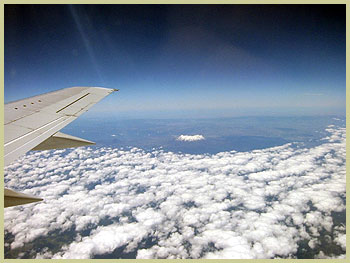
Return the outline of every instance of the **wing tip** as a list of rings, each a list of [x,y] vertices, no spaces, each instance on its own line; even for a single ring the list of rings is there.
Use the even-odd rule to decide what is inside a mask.
[[[108,90],[112,92],[117,91],[119,91],[119,89],[111,88],[101,87],[93,86],[89,87],[91,88],[95,88],[104,90]]]

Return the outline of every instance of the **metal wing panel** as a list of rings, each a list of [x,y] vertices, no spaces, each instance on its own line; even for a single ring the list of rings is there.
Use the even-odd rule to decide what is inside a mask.
[[[4,107],[4,112],[6,113],[4,117],[4,123],[5,125],[21,118],[29,115],[35,113],[35,110],[29,110],[25,108],[18,107],[18,105],[8,105],[7,103]]]
[[[20,128],[19,129],[16,125],[10,124],[8,124],[4,127],[6,127],[6,130],[4,134],[4,141],[6,145],[6,142],[9,142],[23,135],[23,133],[28,133],[32,131],[31,129],[22,127]]]
[[[96,87],[74,87],[53,92],[10,103],[5,105],[5,166],[15,159],[33,148],[57,132],[65,126],[74,120],[97,102],[115,90]]]
[[[68,115],[73,115],[75,116],[80,113],[80,114],[86,111],[90,108],[105,96],[96,94],[88,93],[87,94],[75,101],[74,103],[59,110],[57,111],[61,114]]]
[[[57,132],[77,118],[78,117],[63,117],[40,128],[25,134],[11,141],[5,145],[5,152],[4,157],[5,165],[7,165],[19,157],[19,156],[24,154]],[[22,127],[17,126],[19,130]],[[6,128],[5,131],[6,133]]]
[[[13,122],[36,112],[42,112],[53,113],[73,102],[86,93],[85,91],[89,89],[88,87],[83,88],[81,87],[75,87],[73,88],[63,89],[63,90],[52,92],[22,100],[13,102],[5,105],[5,124]]]
[[[60,115],[41,112],[39,111],[20,119],[14,122],[10,123],[11,124],[33,130],[37,129],[61,117]]]

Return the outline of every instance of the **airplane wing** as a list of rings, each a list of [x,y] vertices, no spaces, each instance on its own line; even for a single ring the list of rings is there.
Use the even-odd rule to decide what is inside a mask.
[[[95,143],[82,139],[61,133],[59,131],[103,98],[117,90],[97,87],[72,87],[9,103],[4,106],[5,115],[4,124],[4,166],[8,165],[20,156],[31,150],[39,150],[58,149],[90,145]],[[13,191],[9,189],[5,189],[5,207],[32,202],[39,201],[43,199]]]

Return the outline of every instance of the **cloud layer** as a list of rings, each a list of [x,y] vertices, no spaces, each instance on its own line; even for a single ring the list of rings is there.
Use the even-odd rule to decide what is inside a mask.
[[[324,234],[329,235],[330,241],[342,251],[340,258],[345,256],[345,226],[334,221],[333,213],[342,213],[345,209],[346,174],[345,165],[345,128],[330,126],[326,129],[329,134],[318,146],[308,149],[296,144],[286,144],[282,146],[248,152],[223,152],[213,155],[201,155],[179,154],[157,150],[148,152],[135,148],[128,150],[108,148],[84,148],[30,153],[5,169],[5,183],[7,187],[44,198],[43,202],[5,209],[5,233],[14,237],[4,241],[7,249],[22,251],[25,244],[33,244],[31,252],[22,253],[23,257],[52,258],[90,258],[106,255],[117,257],[130,253],[139,258],[259,258],[296,257],[303,242],[307,244],[306,248],[319,252],[317,257],[330,257],[322,249]],[[51,239],[66,237],[65,244],[55,242],[55,248],[36,245],[43,241]]]

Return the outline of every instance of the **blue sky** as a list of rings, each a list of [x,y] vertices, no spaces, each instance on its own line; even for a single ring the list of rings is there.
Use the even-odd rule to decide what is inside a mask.
[[[5,102],[72,86],[101,86],[120,89],[118,94],[110,96],[94,107],[94,112],[105,112],[116,116],[133,117],[162,117],[205,116],[214,117],[244,115],[302,115],[345,114],[345,5],[329,6],[311,5],[275,6],[229,5],[187,6],[91,5],[86,6],[72,5],[5,5]]]

